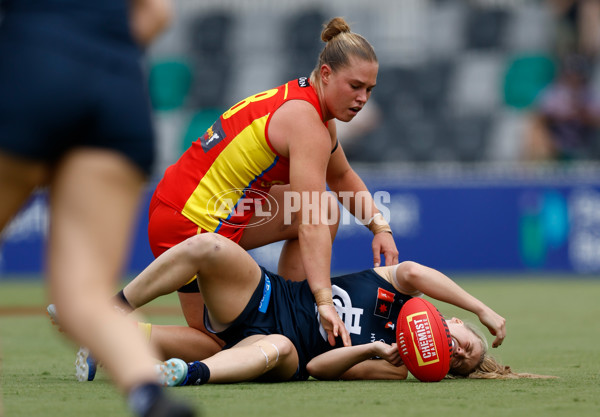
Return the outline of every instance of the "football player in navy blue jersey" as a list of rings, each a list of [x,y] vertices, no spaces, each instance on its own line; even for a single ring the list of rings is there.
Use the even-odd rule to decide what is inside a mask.
[[[505,319],[439,271],[411,262],[371,269],[348,275],[332,278],[334,304],[351,337],[352,346],[345,346],[338,340],[337,346],[331,346],[318,320],[315,300],[306,282],[289,281],[260,267],[240,246],[218,235],[206,233],[192,237],[165,252],[162,261],[153,263],[122,290],[119,300],[133,310],[162,295],[176,291],[189,276],[196,275],[206,303],[206,327],[224,342],[224,350],[208,358],[199,358],[194,347],[194,329],[181,326],[179,338],[171,339],[172,345],[161,350],[163,359],[172,356],[180,358],[166,361],[164,367],[166,385],[178,385],[266,380],[273,381],[303,380],[311,376],[324,379],[405,379],[407,375],[395,344],[395,324],[402,305],[412,297],[424,294],[474,313],[495,337],[492,347],[500,346],[505,337]],[[491,375],[490,366],[494,365],[499,376],[504,368],[487,355],[487,340],[471,326],[456,318],[447,321],[455,346],[451,362],[451,373],[466,376],[478,371],[483,363],[486,367],[485,372]],[[151,340],[161,345],[163,326],[152,326]],[[161,277],[149,283],[138,279],[146,274]],[[169,333],[170,338],[176,333],[171,326]],[[376,357],[384,360],[368,360]]]
[[[4,228],[37,187],[48,185],[50,200],[50,229],[48,247],[48,278],[51,298],[55,301],[62,327],[74,341],[88,347],[107,369],[120,389],[128,395],[131,408],[136,415],[148,417],[194,415],[187,405],[174,402],[163,394],[154,367],[154,354],[141,335],[131,331],[131,324],[117,312],[108,301],[121,271],[145,178],[151,170],[154,154],[153,136],[146,82],[141,66],[142,48],[164,29],[170,20],[170,5],[167,0],[6,0],[1,3],[0,48],[0,232]]]

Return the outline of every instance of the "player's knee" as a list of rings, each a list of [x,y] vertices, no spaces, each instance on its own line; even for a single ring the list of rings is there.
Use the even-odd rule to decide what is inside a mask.
[[[266,340],[261,340],[255,344],[260,350],[265,359],[265,371],[269,371],[279,364],[285,361],[293,352],[295,348],[292,343],[287,337],[280,335],[272,335]]]
[[[220,235],[209,233],[199,234],[191,237],[186,240],[183,245],[183,250],[186,258],[195,260],[198,265],[200,265],[211,260],[216,256],[223,252],[223,247],[224,243],[221,239],[226,239]]]
[[[264,357],[265,363],[264,370],[268,371],[274,368],[278,364],[280,357],[280,353],[278,347],[274,344],[267,342],[259,343],[257,345]]]
[[[277,337],[274,337],[271,341],[277,348],[279,352],[280,358],[285,358],[292,354],[295,350],[294,346],[290,339],[285,336],[281,335],[273,335]]]

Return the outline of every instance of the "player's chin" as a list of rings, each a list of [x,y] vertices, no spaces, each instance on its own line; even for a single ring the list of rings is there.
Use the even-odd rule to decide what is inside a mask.
[[[349,122],[358,114],[358,110],[348,109],[347,111],[337,117],[337,119],[343,122]]]

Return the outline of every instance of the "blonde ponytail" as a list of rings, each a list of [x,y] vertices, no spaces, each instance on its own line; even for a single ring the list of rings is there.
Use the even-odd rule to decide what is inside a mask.
[[[542,375],[527,373],[519,373],[513,372],[511,368],[500,363],[493,357],[487,354],[485,354],[483,359],[476,369],[471,373],[466,376],[466,378],[473,379],[521,379],[525,378],[534,379],[545,379],[558,378],[554,376]]]

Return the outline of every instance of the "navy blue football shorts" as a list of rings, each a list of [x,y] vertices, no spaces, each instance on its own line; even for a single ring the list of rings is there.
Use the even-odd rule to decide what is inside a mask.
[[[77,147],[100,148],[120,152],[147,174],[151,172],[154,159],[154,136],[151,119],[149,97],[141,63],[141,51],[130,39],[85,29],[85,22],[59,15],[54,16],[47,13],[7,13],[0,25],[0,110],[0,150],[23,158],[54,163],[68,150]]]
[[[224,349],[230,348],[249,336],[256,335],[282,334],[289,338],[296,347],[299,358],[299,366],[297,372],[291,377],[290,381],[308,380],[308,374],[306,370],[306,365],[309,360],[301,347],[295,321],[287,314],[285,306],[287,297],[285,288],[286,284],[284,280],[276,274],[266,273],[266,269],[262,268],[261,280],[244,310],[231,324],[226,330],[217,333],[213,331],[205,308],[204,320],[206,328],[215,334],[226,343]]]

